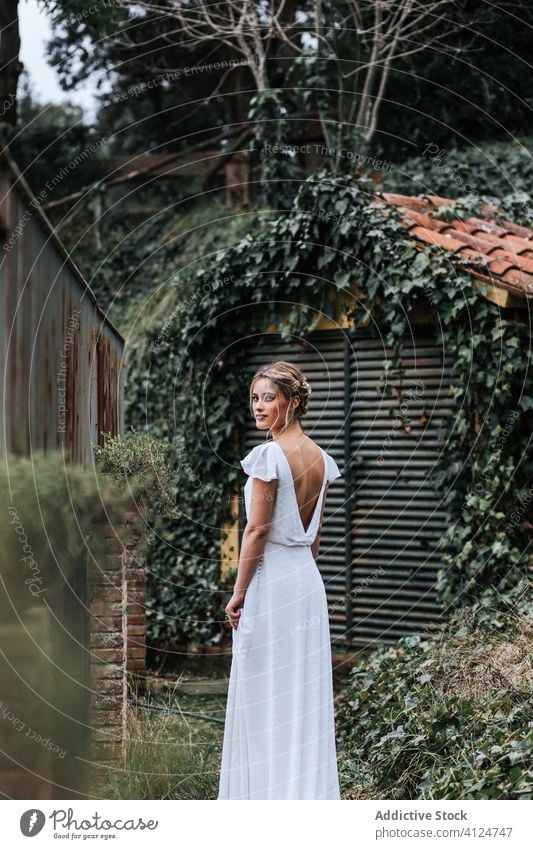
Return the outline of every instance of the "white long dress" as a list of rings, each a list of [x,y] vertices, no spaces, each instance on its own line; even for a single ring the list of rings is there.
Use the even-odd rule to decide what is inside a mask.
[[[253,477],[265,480],[278,479],[270,532],[260,561],[248,586],[237,629],[232,629],[233,649],[227,701],[218,799],[340,799],[335,738],[331,649],[328,610],[324,582],[310,550],[318,529],[325,484],[342,476],[334,459],[321,448],[325,463],[323,482],[310,525],[305,531],[299,513],[291,468],[283,450],[274,440],[255,446],[240,463],[249,477],[244,488],[246,516],[250,516]]]

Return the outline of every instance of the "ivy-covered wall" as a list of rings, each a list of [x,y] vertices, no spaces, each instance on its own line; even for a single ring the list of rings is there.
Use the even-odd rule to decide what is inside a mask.
[[[192,264],[179,275],[175,309],[162,328],[149,330],[145,352],[130,377],[130,419],[174,440],[180,516],[152,546],[149,563],[151,570],[152,639],[164,637],[184,642],[218,642],[222,637],[222,589],[219,577],[220,527],[231,518],[231,495],[238,473],[238,436],[248,416],[246,340],[275,324],[283,334],[305,336],[321,314],[369,328],[397,353],[385,366],[380,386],[391,396],[390,378],[399,374],[399,351],[415,310],[430,309],[435,336],[454,356],[454,391],[458,409],[445,440],[444,463],[435,478],[453,518],[442,542],[443,567],[438,586],[440,602],[451,607],[472,604],[479,622],[503,623],[509,603],[526,604],[528,541],[522,522],[512,520],[527,503],[533,481],[529,418],[533,407],[531,367],[531,316],[529,310],[504,310],[484,298],[462,262],[432,246],[420,251],[407,238],[396,212],[374,201],[375,184],[363,176],[333,176],[325,171],[311,176],[300,185],[289,209],[251,215],[249,232],[234,244]],[[332,288],[339,295],[334,309],[329,298]],[[483,216],[469,198],[469,210]]]

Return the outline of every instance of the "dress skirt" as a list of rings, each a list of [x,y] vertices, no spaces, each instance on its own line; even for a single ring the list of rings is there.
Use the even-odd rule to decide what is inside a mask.
[[[233,651],[228,693],[218,799],[340,799],[335,740],[331,649],[327,600],[323,580],[308,544],[283,545],[269,541],[247,590],[237,629],[232,629]]]

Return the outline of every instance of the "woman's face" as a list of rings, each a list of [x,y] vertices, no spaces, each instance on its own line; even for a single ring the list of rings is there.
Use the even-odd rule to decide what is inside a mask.
[[[257,429],[263,430],[272,430],[281,429],[285,423],[286,413],[289,406],[289,402],[280,390],[265,377],[260,377],[254,383],[252,390],[252,407]]]

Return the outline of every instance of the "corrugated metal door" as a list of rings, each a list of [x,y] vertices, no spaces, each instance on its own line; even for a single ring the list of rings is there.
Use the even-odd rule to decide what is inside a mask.
[[[332,642],[353,645],[370,643],[376,639],[394,643],[400,635],[418,632],[440,618],[433,591],[439,560],[433,550],[446,525],[446,517],[427,476],[438,460],[445,420],[451,409],[450,386],[450,362],[427,334],[405,342],[402,411],[412,418],[408,433],[388,411],[398,409],[399,399],[380,396],[377,387],[385,358],[390,355],[380,340],[353,329],[316,331],[304,341],[283,342],[278,334],[268,334],[249,350],[249,379],[260,366],[279,359],[295,363],[307,377],[313,389],[309,414],[302,421],[305,432],[336,459],[343,476],[329,486],[318,563],[327,591]],[[243,435],[242,456],[265,438],[251,420]],[[245,525],[242,500],[240,528]]]
[[[435,491],[429,478],[439,461],[447,418],[452,409],[451,386],[451,360],[427,334],[404,340],[402,397],[384,397],[376,390],[386,352],[380,339],[354,337],[351,358],[351,445],[354,458],[352,517],[353,534],[351,584],[348,590],[346,632],[349,643],[367,645],[376,639],[390,643],[405,635],[419,633],[439,621],[440,611],[435,601],[435,582],[440,560],[435,548],[447,525],[447,517],[441,503],[441,494]],[[389,385],[397,388],[398,380],[390,380]],[[405,427],[403,415],[411,419]]]

